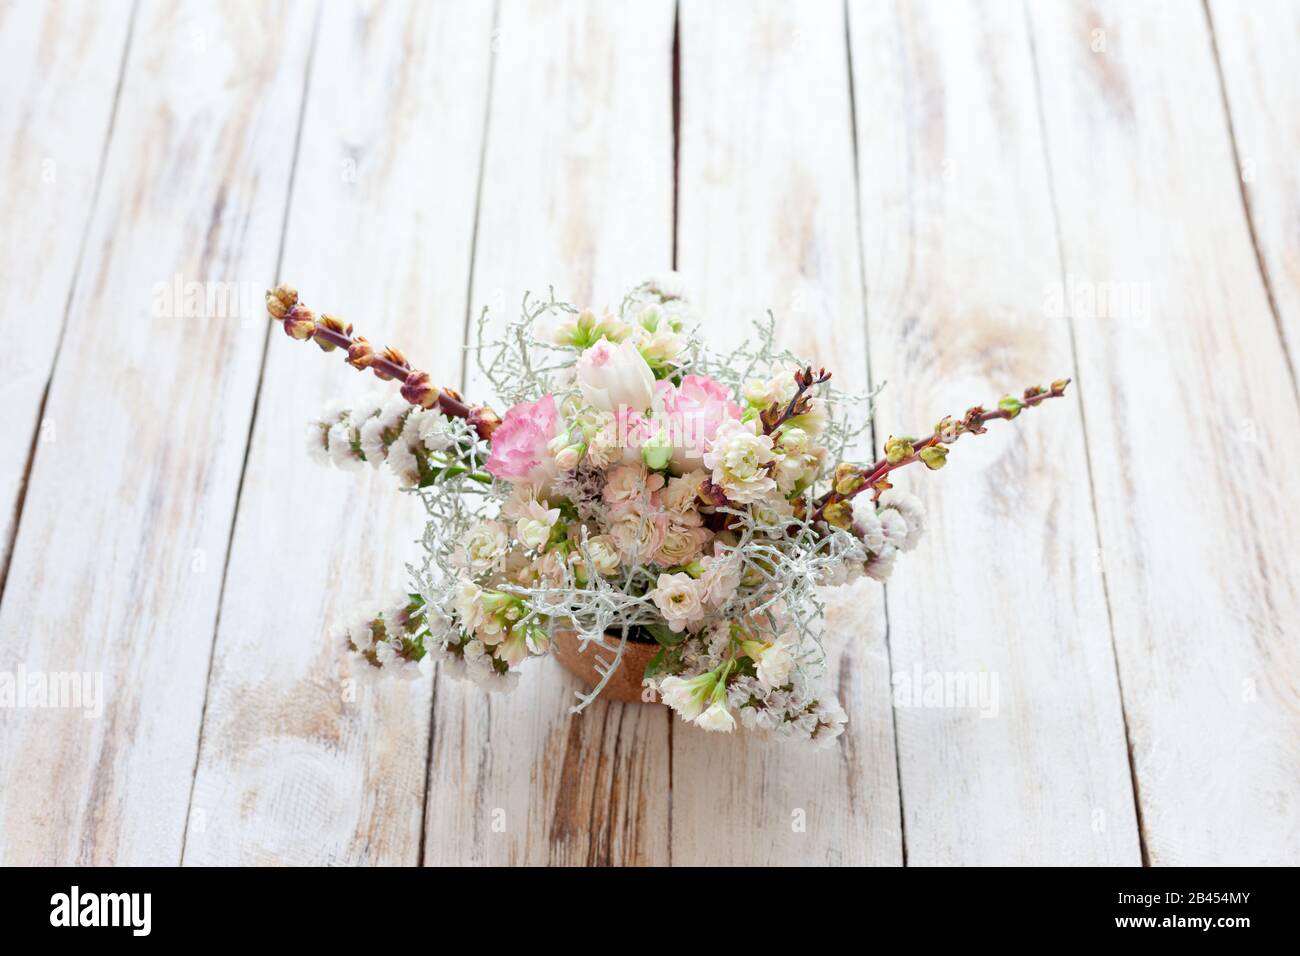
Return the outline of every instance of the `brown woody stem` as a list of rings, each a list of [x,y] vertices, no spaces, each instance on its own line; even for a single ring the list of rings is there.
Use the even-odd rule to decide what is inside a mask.
[[[861,480],[850,490],[843,492],[832,490],[818,499],[815,517],[824,517],[828,507],[840,502],[847,501],[864,491],[872,490],[876,498],[889,486],[885,479],[894,470],[924,459],[923,451],[934,446],[952,444],[964,433],[982,434],[987,422],[997,419],[1009,420],[1016,417],[1023,408],[1035,407],[1047,399],[1063,396],[1070,379],[1062,379],[1053,382],[1049,390],[1036,385],[1026,389],[1021,400],[1012,399],[1008,396],[1001,400],[997,409],[989,411],[978,405],[969,409],[960,421],[947,417],[939,423],[932,434],[923,439],[909,442],[912,452],[892,462],[888,455],[857,472]],[[886,447],[896,440],[892,436]]]

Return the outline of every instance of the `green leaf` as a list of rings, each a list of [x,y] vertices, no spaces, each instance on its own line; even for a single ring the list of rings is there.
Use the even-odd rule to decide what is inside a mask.
[[[667,648],[661,648],[651,659],[644,670],[643,677],[647,679],[657,677],[666,670],[666,660]]]
[[[685,632],[674,632],[666,624],[650,624],[643,627],[662,647],[670,647],[681,643],[687,637]]]

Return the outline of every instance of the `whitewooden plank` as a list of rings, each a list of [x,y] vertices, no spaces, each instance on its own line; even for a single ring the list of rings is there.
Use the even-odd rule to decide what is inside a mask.
[[[1240,178],[1249,206],[1255,241],[1272,294],[1272,302],[1288,349],[1293,380],[1300,349],[1300,207],[1300,82],[1295,78],[1300,57],[1300,5],[1282,0],[1257,0],[1251,3],[1224,3],[1213,0],[1208,5],[1235,140]]]
[[[6,186],[0,193],[0,339],[7,343],[0,361],[0,404],[5,408],[7,440],[0,445],[0,582],[8,563],[30,451],[64,319],[106,141],[129,31],[131,3],[127,0],[99,4],[83,3],[45,4],[30,0],[0,7],[0,84],[6,107],[0,111],[0,173]]]
[[[178,276],[197,282],[248,280],[259,286],[271,278],[288,185],[313,9],[306,4],[145,4],[139,14],[104,176],[47,406],[55,439],[38,444],[0,619],[0,671],[81,672],[103,675],[102,716],[91,720],[75,709],[19,708],[0,721],[0,761],[7,779],[23,781],[0,797],[0,857],[7,863],[173,864],[179,861],[221,578],[263,344],[264,327],[227,315],[187,318],[170,308],[158,289]]]
[[[617,306],[627,288],[670,265],[672,235],[671,2],[513,2],[502,4],[496,36],[496,58],[471,299],[473,310],[487,304],[499,319],[514,313],[525,290],[543,294],[552,283],[558,296],[577,303]],[[598,701],[580,716],[569,716],[577,683],[552,659],[526,663],[519,687],[507,696],[489,696],[475,686],[437,677],[425,860],[429,863],[667,863],[669,802],[668,715],[665,708]],[[487,385],[471,374],[465,393],[476,400]]]
[[[866,343],[854,208],[853,149],[843,7],[837,3],[709,3],[686,0],[681,7],[681,146],[679,176],[678,265],[700,300],[708,341],[723,348],[737,344],[769,307],[777,314],[780,344],[831,370],[842,388],[866,391]],[[687,864],[899,864],[902,848],[880,587],[867,580],[830,595],[834,609],[824,637],[830,662],[826,679],[849,715],[848,729],[833,749],[817,751],[797,743],[708,733],[677,721],[673,728],[673,862]]]
[[[1299,516],[1294,501],[1294,476],[1300,472],[1300,414],[1247,229],[1204,11],[1196,4],[1033,5],[1029,10],[1066,271],[1079,293],[1071,298],[1106,571],[1145,842],[1152,864],[1295,863],[1300,857],[1300,719],[1294,691],[1300,679]],[[1109,283],[1106,308],[1088,303],[1087,293]]]
[[[1080,410],[1072,389],[1068,396],[957,442],[942,472],[900,470],[895,485],[920,496],[928,509],[928,535],[899,564],[887,588],[902,794],[909,865],[1138,864],[1141,858],[1103,580],[1092,560],[1097,542]],[[889,383],[880,400],[877,434],[926,434],[941,417],[1074,373],[1067,315],[1043,307],[1061,275],[1023,11],[1005,4],[877,3],[853,1],[849,8],[860,165],[862,235],[873,374]],[[965,676],[986,694],[923,698],[926,682]]]
[[[425,513],[417,498],[399,492],[390,470],[341,473],[312,463],[301,440],[303,425],[329,396],[357,398],[381,383],[351,370],[340,358],[287,340],[276,327],[264,375],[258,417],[237,517],[193,801],[194,821],[186,848],[186,863],[225,864],[419,863],[431,709],[430,681],[343,685],[342,650],[325,637],[329,623],[359,603],[409,586],[405,563],[416,558]],[[439,382],[459,384],[474,205],[488,88],[492,6],[461,7],[450,2],[376,5],[360,2],[325,6],[313,65],[281,273],[314,309],[342,315],[376,345],[395,344]]]

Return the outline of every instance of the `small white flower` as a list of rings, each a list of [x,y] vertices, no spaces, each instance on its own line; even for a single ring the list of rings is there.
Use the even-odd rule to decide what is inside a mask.
[[[684,721],[693,721],[705,710],[705,703],[716,685],[715,675],[711,673],[704,673],[689,679],[673,676],[666,677],[659,683],[658,690],[663,703],[676,712]]]
[[[886,544],[899,548],[903,547],[908,538],[909,530],[907,521],[900,512],[891,508],[883,508],[878,515],[881,523]]]
[[[354,470],[360,467],[361,463],[352,446],[351,439],[351,430],[345,423],[338,423],[330,427],[327,438],[329,457],[336,467],[348,470]]]
[[[867,550],[876,553],[880,552],[885,543],[884,528],[878,515],[876,506],[870,499],[870,495],[863,493],[853,498],[851,507],[852,527],[855,534],[861,538]]]
[[[452,606],[464,629],[471,632],[477,631],[487,618],[487,614],[481,603],[483,592],[479,586],[467,578],[461,578],[453,590]]]
[[[709,731],[730,733],[735,729],[736,721],[722,701],[715,701],[695,719],[695,725]]]
[[[387,462],[403,487],[413,487],[419,484],[420,476],[419,462],[404,439],[399,438],[389,447]]]
[[[600,575],[607,576],[616,573],[620,565],[619,549],[616,540],[609,534],[590,537],[586,543],[586,551],[591,563],[591,569]]]
[[[367,463],[376,468],[386,459],[387,449],[383,436],[385,426],[379,417],[373,417],[366,420],[359,430],[359,437],[361,450],[365,457]]]
[[[504,522],[483,520],[478,522],[471,527],[463,545],[462,557],[467,567],[476,574],[494,573],[502,568],[510,548],[508,529]]]
[[[887,580],[891,573],[898,553],[898,548],[891,544],[885,544],[880,552],[867,561],[864,572],[870,577],[880,582]]]
[[[760,683],[767,689],[771,689],[783,686],[789,682],[790,672],[793,666],[792,646],[786,638],[780,638],[759,652],[757,667],[757,676]]]
[[[330,463],[329,436],[329,424],[318,421],[312,421],[307,423],[305,434],[306,443],[310,456],[315,463],[323,465]]]
[[[914,549],[922,536],[925,525],[925,510],[919,498],[910,493],[895,489],[889,489],[881,497],[880,502],[882,506],[897,511],[905,520],[907,531],[905,538],[898,546],[902,551],[910,551]]]
[[[659,574],[655,588],[649,595],[672,630],[679,632],[689,628],[693,629],[704,621],[705,614],[700,585],[687,573]]]
[[[560,508],[548,509],[544,503],[534,500],[526,504],[516,522],[515,529],[517,538],[529,548],[542,548],[551,537],[551,531],[560,516]]]

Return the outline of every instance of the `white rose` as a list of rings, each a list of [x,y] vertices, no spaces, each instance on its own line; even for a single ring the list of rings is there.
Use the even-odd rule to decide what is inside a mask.
[[[728,498],[737,503],[749,503],[762,499],[777,487],[767,466],[775,459],[771,436],[756,433],[754,422],[746,423],[732,420],[723,422],[703,459],[705,467],[711,469],[713,483],[722,487]]]
[[[671,629],[677,632],[702,623],[705,615],[699,584],[686,573],[659,574],[655,590],[649,594]]]
[[[622,406],[642,413],[650,406],[653,398],[654,378],[652,371],[634,344],[629,339],[615,346],[603,338],[580,356],[575,366],[577,382],[585,401],[598,410],[615,412]]]
[[[618,544],[611,535],[598,535],[589,539],[586,544],[586,552],[591,562],[592,568],[596,573],[606,576],[616,573],[620,564],[620,560]]]
[[[505,524],[499,521],[481,521],[472,527],[464,545],[464,563],[476,573],[495,572],[502,567],[509,548],[508,530]]]

